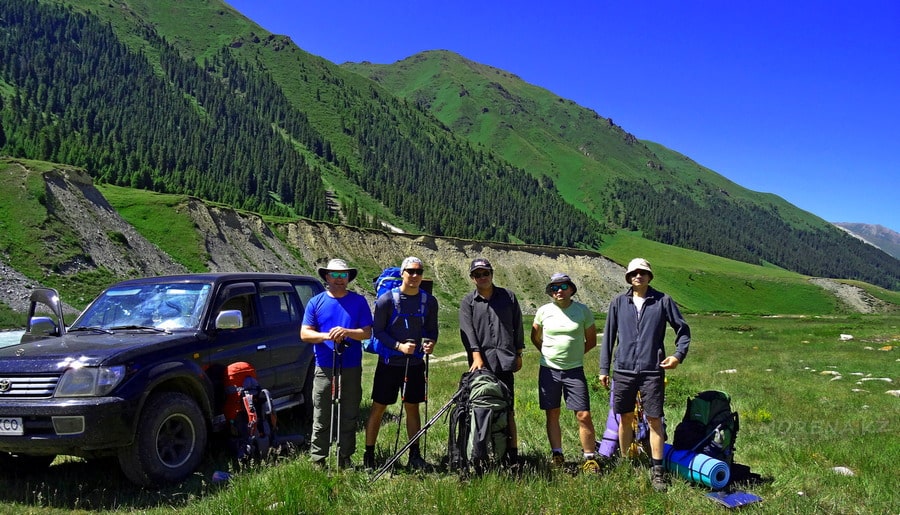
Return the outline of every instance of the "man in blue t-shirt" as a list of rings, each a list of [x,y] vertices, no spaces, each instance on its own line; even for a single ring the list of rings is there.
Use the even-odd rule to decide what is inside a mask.
[[[310,299],[305,310],[300,336],[303,341],[313,345],[315,357],[315,371],[313,383],[313,419],[310,455],[313,462],[323,466],[330,451],[333,422],[341,429],[338,438],[338,467],[345,468],[352,466],[351,459],[356,447],[356,430],[362,395],[361,379],[362,371],[362,351],[361,340],[370,338],[373,320],[371,311],[365,297],[347,289],[348,284],[357,276],[357,270],[348,266],[344,260],[332,259],[326,266],[318,269],[318,273],[326,284],[326,290]],[[336,398],[340,419],[336,422],[334,410]]]

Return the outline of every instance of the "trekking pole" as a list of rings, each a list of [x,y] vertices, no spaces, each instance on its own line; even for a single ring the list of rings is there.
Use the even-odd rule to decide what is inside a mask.
[[[335,451],[337,462],[337,468],[340,468],[341,450],[341,427],[342,407],[341,403],[342,397],[342,352],[337,352],[337,376],[336,380],[337,386],[335,398],[335,402],[337,407],[335,438]],[[344,345],[342,344],[336,344],[336,349],[338,345]]]
[[[428,418],[428,402],[429,380],[429,372],[430,354],[425,354],[425,370],[424,375],[425,379],[424,410],[424,414],[426,421]],[[427,432],[425,432],[423,440],[423,456],[427,456]]]
[[[331,400],[329,422],[329,455],[331,454],[331,450],[335,448],[335,406],[337,402],[336,381],[337,374],[336,370],[337,364],[337,343],[333,341],[333,358],[331,372]]]
[[[433,417],[426,422],[418,432],[377,471],[370,481],[373,482],[382,476],[387,470],[392,469],[393,464],[425,434],[427,434],[427,430],[442,416],[450,409],[451,405],[456,402],[464,390],[460,388],[447,403],[436,412]]]
[[[406,360],[404,372],[403,384],[401,390],[401,396],[400,409],[397,432],[395,440],[395,446],[394,451],[397,452],[402,424],[403,418],[403,414],[405,407],[405,395],[408,379],[409,355],[407,355]]]

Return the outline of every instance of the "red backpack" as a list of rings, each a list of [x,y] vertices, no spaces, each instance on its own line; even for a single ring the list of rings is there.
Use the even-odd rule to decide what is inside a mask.
[[[255,369],[247,362],[237,362],[229,365],[226,370],[224,412],[229,428],[232,447],[238,459],[262,459],[266,457],[270,448],[274,444],[277,419],[268,390],[261,388],[257,380]]]

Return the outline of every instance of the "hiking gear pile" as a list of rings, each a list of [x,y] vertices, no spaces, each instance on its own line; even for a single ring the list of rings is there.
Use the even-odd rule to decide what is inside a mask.
[[[506,453],[510,432],[508,417],[512,408],[512,395],[506,384],[499,380],[490,370],[484,368],[464,373],[460,381],[458,400],[450,415],[448,450],[449,468],[464,474],[472,470],[480,475],[487,467],[500,464]]]
[[[677,450],[687,450],[705,455],[731,465],[733,461],[736,437],[739,429],[739,414],[731,409],[731,397],[723,391],[707,390],[687,399],[686,409],[683,419],[675,428],[673,447]]]

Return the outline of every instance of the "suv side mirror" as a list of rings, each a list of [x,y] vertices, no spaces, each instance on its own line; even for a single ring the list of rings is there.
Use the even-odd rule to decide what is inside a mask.
[[[53,318],[44,316],[35,316],[30,319],[29,324],[29,333],[33,336],[40,337],[59,336],[59,329]]]
[[[243,327],[243,318],[241,310],[224,310],[217,315],[215,325],[216,329],[238,329]]]

